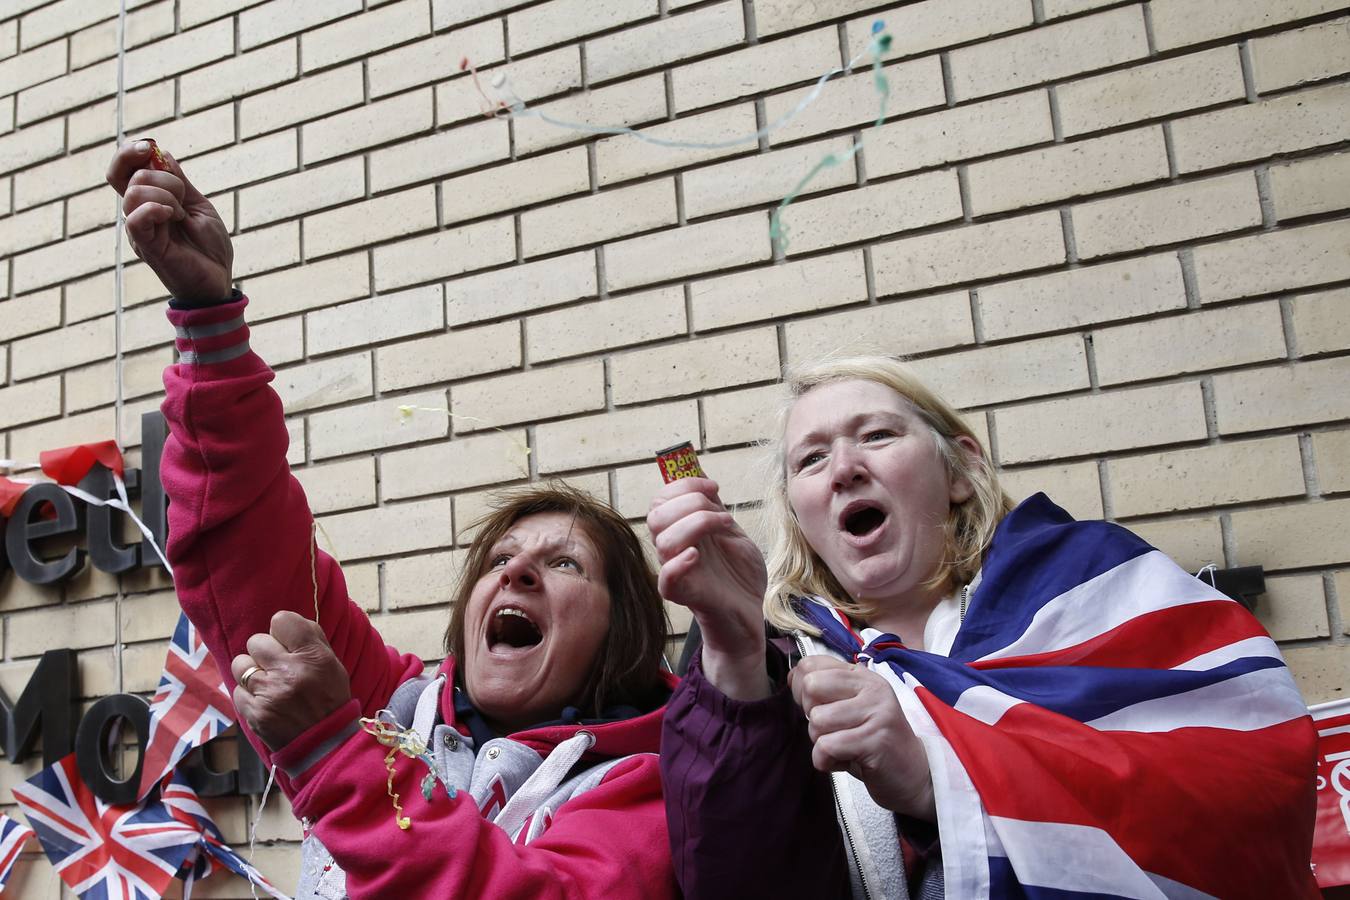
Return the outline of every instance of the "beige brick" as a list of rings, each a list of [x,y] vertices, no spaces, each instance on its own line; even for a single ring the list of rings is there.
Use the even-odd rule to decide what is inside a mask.
[[[234,29],[232,21],[224,20],[184,32],[141,48],[129,51],[125,56],[123,80],[127,89],[139,87],[218,60],[234,54]]]
[[[1162,131],[1157,126],[1053,146],[971,165],[967,171],[972,214],[979,216],[1168,178],[1168,167]]]
[[[874,136],[871,128],[881,114],[881,100],[871,71],[860,71],[853,75],[836,77],[827,82],[812,104],[799,111],[798,107],[807,97],[816,92],[816,85],[791,91],[772,94],[764,99],[765,119],[772,127],[768,135],[769,143],[776,145],[850,126],[866,126],[869,145]],[[936,55],[889,66],[885,71],[891,89],[885,107],[886,116],[891,116],[945,105],[945,97],[940,62]]]
[[[1044,492],[1053,501],[1079,520],[1101,519],[1104,515],[1098,468],[1094,461],[1054,466],[1040,466],[999,472],[999,479],[1005,491],[1018,502],[1038,492]]]
[[[59,32],[70,36],[70,68],[75,69],[117,55],[119,23],[117,19],[110,19],[97,25],[77,31],[68,24]],[[165,1],[129,12],[123,22],[123,46],[128,49],[140,46],[173,33],[175,28],[174,3]]]
[[[827,5],[796,2],[792,0],[759,0],[755,4],[755,19],[757,32],[764,36],[816,23],[865,8],[872,4],[858,0],[837,0]]]
[[[1350,118],[1345,114],[1350,105],[1350,84],[1335,84],[1197,115],[1175,121],[1172,126],[1174,152],[1178,170],[1183,173],[1278,155],[1346,140],[1350,135]]]
[[[446,604],[451,598],[467,556],[462,550],[438,553],[429,553],[398,559],[391,559],[384,564],[386,602],[390,610],[412,608],[420,606]]]
[[[376,501],[376,481],[373,457],[361,457],[326,465],[297,468],[292,471],[303,487],[311,508],[316,515],[354,508],[374,505]]]
[[[282,399],[284,412],[289,414],[355,399],[370,397],[373,393],[371,366],[371,353],[367,352],[287,368],[279,371],[273,386]]]
[[[338,514],[321,518],[321,523],[335,544],[346,551],[348,559],[364,559],[448,546],[452,543],[451,522],[451,504],[447,497]]]
[[[1344,389],[1350,376],[1350,356],[1220,374],[1214,377],[1214,400],[1219,430],[1226,434],[1290,426],[1298,426],[1350,417],[1350,393]]]
[[[90,364],[65,372],[65,412],[70,413],[116,402],[117,381],[114,362],[110,360],[102,363]],[[122,394],[124,401],[163,392],[162,371],[173,362],[173,353],[167,346],[149,352],[124,356],[122,362]]]
[[[1246,565],[1259,564],[1270,570],[1342,564],[1350,560],[1350,545],[1343,539],[1350,525],[1350,499],[1308,503],[1294,503],[1278,507],[1236,511],[1231,514],[1233,540],[1238,558]]]
[[[448,611],[441,609],[430,609],[375,616],[372,621],[389,644],[396,647],[402,652],[411,653],[424,660],[436,660],[444,656],[443,635],[448,619]]]
[[[1338,0],[1286,0],[1273,4],[1263,0],[1226,0],[1222,4],[1206,0],[1160,0],[1151,6],[1155,42],[1159,51],[1217,38],[1256,30],[1342,8]]]
[[[303,316],[295,316],[287,318],[260,323],[251,323],[250,328],[250,345],[254,352],[274,366],[297,361],[304,357]]]
[[[24,16],[21,20],[20,45],[24,50],[57,38],[65,36],[116,14],[116,9],[112,4],[90,2],[86,0],[59,0]],[[12,10],[6,8],[5,16],[12,14]]]
[[[440,30],[449,26],[505,11],[526,4],[530,0],[432,0],[433,29]]]
[[[1074,135],[1242,99],[1246,96],[1237,47],[1226,46],[1184,56],[1138,66],[1057,86],[1056,91],[1062,128],[1066,135]]]
[[[940,395],[960,409],[1088,388],[1090,384],[1082,337],[1073,334],[983,348],[912,361],[911,365],[925,383],[933,385]]]
[[[1130,522],[1129,528],[1150,544],[1162,551],[1188,571],[1195,572],[1212,563],[1221,567],[1225,566],[1220,520],[1212,515],[1194,518],[1172,518],[1147,522]]]
[[[863,154],[869,177],[907,171],[1013,149],[1052,140],[1053,131],[1047,95],[1039,90],[975,103],[885,125],[867,133]]]
[[[1203,440],[1206,436],[1205,415],[1199,383],[1191,382],[1068,398],[998,410],[996,416],[1000,463],[1020,463],[1132,449],[1186,441]]]
[[[695,283],[691,289],[691,306],[694,328],[700,331],[865,301],[868,297],[863,257],[859,250],[760,268]]]
[[[595,243],[677,223],[674,182],[669,179],[660,179],[567,201],[548,204],[522,214],[520,227],[523,251],[526,256],[535,256],[585,244]]]
[[[686,333],[687,329],[683,292],[679,286],[664,288],[575,306],[530,317],[525,320],[529,356],[532,362],[541,362],[605,350],[615,347],[635,344]]]
[[[114,95],[116,91],[116,60],[107,60],[60,77],[52,77],[65,71],[65,48],[63,43],[57,42],[0,63],[0,83],[14,84],[17,77],[34,86],[21,91],[16,98],[16,119],[20,127],[37,120]],[[31,61],[34,70],[20,73],[6,72],[4,68]],[[50,72],[34,83],[31,79],[36,72]],[[54,53],[57,66],[54,71],[50,67]]]
[[[74,236],[99,227],[114,224],[120,204],[113,194],[111,198],[106,188],[96,188],[70,197],[66,202],[66,227],[68,236]]]
[[[460,75],[459,62],[466,57],[478,67],[504,59],[504,39],[500,21],[488,21],[424,39],[408,45],[366,57],[371,97],[378,97],[423,84]]]
[[[0,24],[0,59],[8,58],[18,52],[18,22],[15,18]]]
[[[249,318],[258,321],[368,296],[369,268],[367,255],[363,252],[334,258],[284,270],[268,275],[245,279],[241,285],[250,298]]]
[[[686,215],[693,218],[780,200],[796,187],[805,173],[827,156],[837,161],[821,169],[806,189],[808,194],[857,183],[856,166],[851,156],[852,140],[845,136],[811,144],[803,145],[752,156],[684,173],[683,186]]]
[[[375,350],[379,390],[386,391],[457,379],[517,367],[521,361],[520,325],[513,320],[475,328],[460,329]]]
[[[1350,153],[1339,153],[1270,167],[1269,176],[1277,217],[1282,221],[1301,216],[1334,211],[1350,207]]]
[[[337,111],[360,105],[364,102],[364,80],[361,64],[356,63],[319,74],[310,76],[243,98],[239,104],[239,118],[241,135],[246,138],[305,121],[321,118]]]
[[[0,135],[13,130],[14,126],[15,97],[11,95],[0,100]]]
[[[695,439],[699,433],[696,405],[692,399],[676,402],[543,424],[536,427],[535,446],[539,471],[544,474],[642,459],[649,460],[655,451],[685,440]]]
[[[436,177],[506,159],[510,154],[508,125],[504,119],[487,122],[477,122],[410,141],[405,141],[370,154],[371,190],[381,191],[404,184]]]
[[[1213,235],[1261,225],[1262,219],[1255,179],[1250,172],[1239,172],[1215,178],[1169,186],[1084,204],[1073,209],[1073,224],[1079,256],[1088,258]]]
[[[6,93],[18,93],[31,86],[54,79],[66,72],[67,62],[67,48],[64,42],[54,42],[10,57],[0,62],[0,84],[4,84]]]
[[[305,163],[309,164],[388,141],[428,130],[433,126],[433,96],[430,88],[423,88],[303,125],[301,131]]]
[[[59,287],[19,297],[0,303],[0,342],[56,327],[61,324],[61,301]]]
[[[125,134],[136,134],[154,123],[172,119],[175,111],[174,81],[167,81],[151,84],[125,95],[123,102],[123,126]],[[68,118],[68,145],[74,149],[114,139],[116,132],[116,114],[117,100],[113,98],[73,113]],[[180,136],[195,139],[202,148],[213,147],[233,142],[234,138],[233,120],[224,134],[207,134],[180,125],[185,119],[162,126],[181,132]],[[173,153],[180,159],[188,157],[178,145],[173,144]]]
[[[529,473],[528,446],[523,428],[507,431],[491,431],[471,437],[460,437],[410,449],[385,453],[381,461],[381,489],[385,499],[395,499],[469,488],[526,478]]]
[[[705,161],[745,152],[755,146],[755,140],[745,140],[755,134],[757,128],[753,104],[743,103],[644,127],[641,132],[653,139],[675,143],[690,142],[702,145],[735,142],[730,146],[701,146],[697,148],[660,146],[660,153],[653,152],[650,145],[624,134],[596,141],[597,174],[599,186],[644,175],[677,169]],[[524,188],[512,186],[512,193]]]
[[[1317,466],[1318,485],[1323,492],[1340,492],[1350,490],[1350,431],[1319,432],[1312,435],[1313,452]],[[1350,593],[1342,591],[1342,596],[1350,602]]]
[[[437,409],[446,409],[444,391],[436,391],[398,397],[309,415],[309,442],[311,457],[316,460],[329,457],[445,437],[448,432],[448,418],[443,413],[421,412],[411,415],[403,415],[398,408],[404,405]]]
[[[7,625],[6,653],[9,658],[37,656],[48,650],[64,647],[79,649],[106,646],[112,643],[115,632],[115,606],[111,601],[63,606],[59,608],[16,613],[9,615]]]
[[[1111,5],[1115,0],[1046,0],[1043,4],[1045,18],[1049,20],[1090,10]]]
[[[706,446],[717,447],[772,439],[775,435],[775,424],[778,411],[787,401],[786,389],[780,384],[765,386],[707,395],[702,398]]]
[[[235,236],[232,240],[235,250],[234,277],[239,280],[250,275],[296,264],[300,261],[299,240],[299,222],[290,222],[254,230]]]
[[[786,355],[784,362],[796,364],[826,356],[878,353],[886,355],[905,355],[970,343],[974,341],[968,294],[961,292],[910,299],[857,310],[790,322],[784,327]]]
[[[876,290],[879,296],[923,290],[943,285],[975,280],[1063,263],[1065,256],[1061,219],[1055,211],[1046,211],[1016,218],[951,229],[876,245],[873,249]]]
[[[238,17],[241,48],[245,49],[308,29],[358,11],[362,8],[362,0],[339,0],[318,4],[301,0],[273,0],[265,5],[242,12]]]
[[[675,110],[682,112],[818,78],[820,74],[839,64],[839,46],[836,28],[827,27],[735,51],[676,68],[671,72]]]
[[[478,85],[472,85],[472,73],[468,72],[436,85],[437,121],[442,124],[480,119],[500,102],[513,103],[518,99],[533,107],[539,102],[583,85],[580,47],[568,46],[520,60],[514,60],[508,65],[486,69],[478,68]],[[479,86],[486,84],[490,87],[480,92]],[[459,61],[464,58],[456,52],[455,59]]]
[[[394,293],[384,294],[338,306],[328,306],[309,312],[307,318],[307,345],[310,353],[324,353],[445,328],[443,292],[440,285],[429,285]]]
[[[633,127],[665,119],[666,111],[664,77],[657,73],[533,107],[540,112],[558,121],[599,126]],[[515,123],[515,147],[517,154],[528,154],[559,144],[577,142],[587,135],[583,132],[551,124],[536,117],[518,118]],[[650,156],[650,147],[643,147],[641,152]],[[624,137],[625,141],[632,142],[632,137]]]
[[[446,224],[517,208],[587,190],[589,186],[587,155],[583,147],[576,147],[509,163],[449,179],[441,183],[442,215]]]
[[[1294,435],[1268,439],[1229,443],[1137,456],[1111,459],[1108,464],[1114,511],[1120,517],[1200,508],[1303,495],[1305,490],[1298,440]]]
[[[763,260],[770,257],[768,216],[762,213],[752,213],[659,232],[609,245],[605,248],[606,274],[609,290],[615,290]]]
[[[298,73],[298,49],[296,40],[288,40],[236,56],[195,71],[183,74],[178,80],[180,101],[185,112],[205,107],[239,96],[243,96],[295,78]]]
[[[65,147],[65,128],[62,120],[54,120],[29,127],[0,139],[0,171],[11,171],[63,154]]]
[[[451,392],[451,409],[455,417],[454,426],[457,434],[514,423],[530,423],[538,420],[601,410],[605,405],[605,386],[604,367],[601,361],[595,360],[575,364],[537,369],[456,385]]]
[[[167,346],[173,343],[173,336],[164,315],[164,309],[157,304],[150,304],[137,308],[124,310],[122,318],[122,341],[124,350],[137,350],[157,346]]]
[[[59,376],[19,383],[7,388],[0,388],[0,427],[8,427],[18,424],[49,418],[60,414],[62,403],[62,385]]]
[[[614,356],[611,361],[612,394],[616,404],[626,404],[747,384],[778,378],[780,365],[776,333],[773,328],[767,327],[752,331],[691,340]]]
[[[114,323],[112,317],[105,317],[15,341],[11,346],[13,353],[11,376],[17,379],[24,379],[54,371],[77,366],[114,355]]]
[[[515,228],[510,216],[468,225],[463,225],[432,234],[378,247],[373,251],[376,290],[385,290],[434,279],[450,277],[469,271],[511,261],[515,259]]]
[[[1346,685],[1350,683],[1350,655],[1344,646],[1327,644],[1313,646],[1285,648],[1282,652],[1306,703],[1311,704],[1340,700],[1346,696]]]
[[[1174,255],[1166,254],[1086,267],[982,287],[979,291],[979,304],[985,337],[994,340],[1146,315],[1185,307],[1186,299],[1179,261]]]
[[[1093,335],[1098,376],[1102,386],[1286,358],[1286,352],[1280,311],[1277,302],[1198,312],[1100,330]]]
[[[63,233],[63,220],[61,203],[52,203],[12,216],[0,218],[0,254],[10,256],[20,251],[59,240]],[[0,323],[0,333],[9,333],[10,329]]]
[[[847,22],[850,57],[865,52],[872,40],[871,29],[875,20],[882,19],[893,41],[885,59],[913,55],[991,36],[1033,24],[1033,11],[1031,5],[1023,0],[926,0],[883,10]],[[756,19],[761,36],[766,33]],[[854,9],[864,4],[853,3]]]
[[[240,190],[238,196],[238,213],[240,227],[249,228],[363,197],[365,193],[365,174],[363,161],[357,157],[307,170],[294,175],[271,179],[261,184]]]
[[[287,463],[293,467],[303,465],[307,459],[306,423],[304,417],[295,417],[286,420],[288,435]]]
[[[719,452],[700,454],[700,462],[708,476],[717,482],[719,496],[724,504],[729,505],[757,502],[763,499],[766,487],[766,452],[758,446]],[[615,508],[628,519],[641,519],[646,517],[652,498],[663,485],[658,469],[650,463],[620,469],[616,474]]]
[[[188,8],[179,11],[182,27],[187,28],[240,11],[245,8],[258,5],[261,0],[194,0]]]
[[[1325,637],[1330,635],[1325,592],[1321,577],[1313,575],[1267,578],[1265,592],[1257,601],[1255,613],[1272,637],[1278,641]]]
[[[300,38],[301,54],[305,71],[322,68],[430,34],[431,28],[428,6],[421,0],[402,0],[384,7],[376,9],[303,33]]]
[[[362,202],[348,204],[333,210],[308,216],[303,220],[302,227],[307,259],[317,257],[437,227],[436,193],[433,185],[424,185]]]
[[[1056,80],[1142,58],[1149,54],[1141,8],[1133,6],[1037,28],[1030,31],[953,50],[949,55],[954,99],[959,101],[1025,86]]]
[[[523,265],[511,266],[447,283],[448,316],[451,325],[461,325],[509,314],[530,311],[596,295],[595,252],[588,250]]]
[[[298,161],[298,147],[295,132],[290,130],[258,138],[220,150],[194,160],[189,175],[195,186],[208,197],[219,191],[258,181],[296,169]]]
[[[1295,30],[1255,39],[1250,42],[1254,78],[1257,90],[1262,93],[1334,76],[1350,71],[1350,18],[1342,18]]]
[[[1328,223],[1265,233],[1195,248],[1194,257],[1198,290],[1203,304],[1241,297],[1299,288],[1350,278],[1350,253],[1345,252],[1350,243],[1350,223],[1342,220]]]
[[[794,204],[782,216],[787,252],[801,253],[958,219],[962,216],[960,190],[956,172],[947,171],[928,173],[860,188]]]
[[[680,15],[671,16],[646,25],[630,27],[589,41],[586,46],[588,77],[593,84],[650,68],[667,66],[685,59],[741,43],[744,39],[744,12],[741,6],[732,0]]]
[[[467,545],[475,538],[485,517],[494,511],[494,505],[500,491],[491,490],[457,494],[454,499],[456,523],[456,542],[461,546]],[[604,501],[609,502],[608,477],[605,472],[580,475],[572,475],[558,480]],[[635,528],[641,540],[642,534],[639,528]],[[654,560],[654,554],[648,560]]]
[[[1333,574],[1333,588],[1338,598],[1338,605],[1341,613],[1342,633],[1350,634],[1350,610],[1350,571],[1340,571]]]
[[[654,18],[659,11],[655,0],[555,0],[507,16],[507,26],[512,54],[519,54],[550,45],[565,42],[587,34],[610,29],[646,18]]]

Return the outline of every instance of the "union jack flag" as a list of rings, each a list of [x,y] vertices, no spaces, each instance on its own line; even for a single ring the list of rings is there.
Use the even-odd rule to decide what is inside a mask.
[[[0,892],[2,892],[15,862],[27,840],[35,835],[33,831],[5,814],[0,813]]]
[[[202,880],[218,871],[227,870],[248,880],[278,900],[291,900],[280,892],[255,868],[225,842],[223,835],[193,790],[178,773],[164,782],[162,790],[162,801],[176,819],[200,829],[201,835],[196,854],[188,861],[188,868],[182,875],[191,881]]]
[[[1317,897],[1309,867],[1315,804],[1316,730],[1277,648],[1254,616],[1126,530],[1105,522],[1076,522],[1041,494],[1024,502],[1000,524],[948,656],[908,649],[893,635],[852,627],[824,603],[802,601],[799,607],[834,651],[855,657],[892,684],[908,722],[923,743],[933,775],[947,896],[967,898]]]
[[[158,900],[200,841],[201,827],[176,819],[162,802],[113,807],[96,797],[80,778],[74,753],[13,788],[13,793],[59,876],[83,900]]]
[[[180,613],[157,690],[151,701],[151,719],[138,796],[144,798],[160,783],[185,755],[218,735],[235,722],[235,713],[230,696],[214,660],[187,616]]]

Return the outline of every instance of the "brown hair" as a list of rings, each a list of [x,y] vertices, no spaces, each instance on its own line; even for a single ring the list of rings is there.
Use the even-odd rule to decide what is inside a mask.
[[[573,516],[600,552],[611,603],[609,628],[576,706],[588,717],[598,717],[604,708],[616,705],[641,706],[661,682],[661,661],[669,625],[657,587],[657,578],[633,529],[612,506],[560,481],[503,491],[494,497],[492,510],[473,524],[479,530],[470,547],[453,596],[453,609],[444,640],[448,653],[463,659],[466,610],[471,592],[482,573],[491,547],[518,521],[532,515],[557,512]]]

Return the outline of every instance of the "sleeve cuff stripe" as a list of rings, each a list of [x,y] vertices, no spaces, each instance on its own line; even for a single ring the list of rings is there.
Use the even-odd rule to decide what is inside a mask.
[[[225,321],[215,323],[197,324],[182,326],[175,326],[176,338],[191,340],[223,335],[244,326],[244,316],[241,314],[235,317]]]
[[[201,365],[225,362],[238,358],[249,352],[250,347],[249,342],[246,340],[240,343],[218,350],[202,352],[190,350],[180,351],[178,362],[182,364],[195,365]]]
[[[358,731],[358,722],[354,719],[338,732],[325,740],[299,761],[282,767],[290,778],[298,778]]]

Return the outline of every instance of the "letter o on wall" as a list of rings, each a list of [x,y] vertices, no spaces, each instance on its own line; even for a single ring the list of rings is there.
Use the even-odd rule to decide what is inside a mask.
[[[76,735],[76,763],[82,779],[98,797],[111,804],[118,805],[132,804],[136,802],[149,734],[150,718],[149,705],[142,698],[128,694],[115,694],[100,699],[91,707],[80,722]],[[109,731],[118,718],[127,720],[134,730],[135,740],[140,756],[134,771],[125,781],[117,779],[105,753]]]

